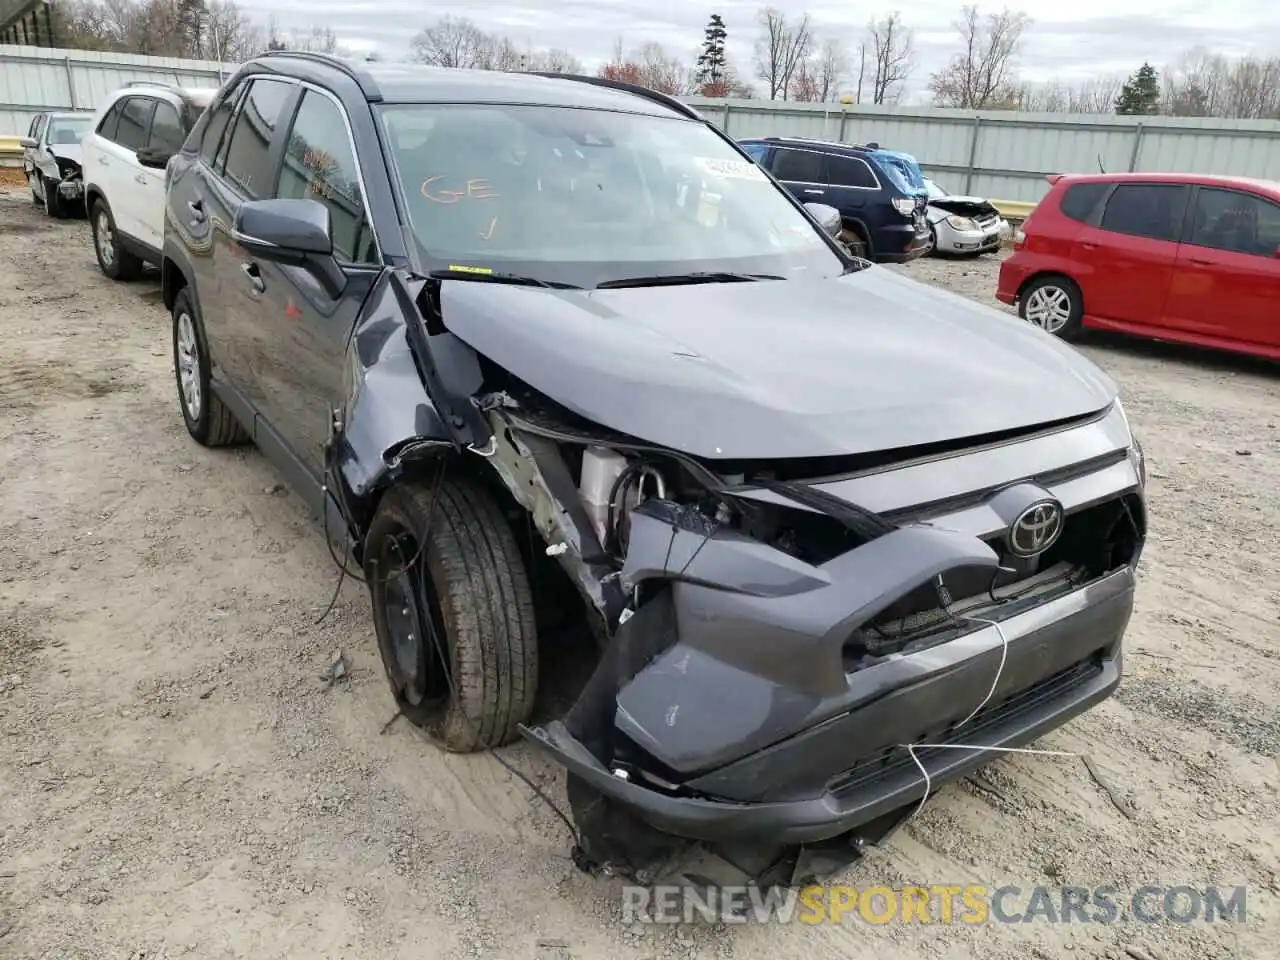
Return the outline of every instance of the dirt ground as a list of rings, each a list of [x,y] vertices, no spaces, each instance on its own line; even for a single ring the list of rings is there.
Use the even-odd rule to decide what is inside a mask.
[[[1273,957],[1280,926],[1280,507],[1280,369],[1173,349],[1102,341],[1084,349],[1116,377],[1149,456],[1152,531],[1128,642],[1127,675],[1119,695],[1041,742],[1040,747],[1089,754],[1118,806],[1077,759],[1027,756],[995,760],[978,779],[946,787],[913,822],[839,879],[856,884],[1114,885],[1248,885],[1248,924],[1099,924],[873,925],[623,925],[618,881],[577,872],[563,825],[490,756],[442,756],[393,715],[362,588],[348,582],[325,621],[316,624],[337,583],[319,531],[257,451],[208,452],[187,439],[175,401],[168,326],[155,281],[115,285],[97,272],[85,222],[49,222],[18,189],[0,200],[0,958],[369,958],[550,960],[663,957],[1008,960],[1067,957],[1201,960]],[[905,272],[990,303],[996,261],[912,263]],[[559,771],[520,745],[505,755],[562,798]],[[320,678],[340,650],[350,675],[332,685]]]

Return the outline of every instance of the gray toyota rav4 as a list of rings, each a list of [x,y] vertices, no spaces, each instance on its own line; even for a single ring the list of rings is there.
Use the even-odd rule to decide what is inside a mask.
[[[276,52],[241,65],[168,165],[162,292],[172,315],[177,398],[190,435],[206,447],[254,441],[313,508],[337,565],[368,585],[377,640],[397,708],[447,751],[488,750],[523,737],[566,768],[577,861],[648,880],[677,869],[687,876],[791,885],[828,872],[886,836],[939,787],[994,756],[982,749],[1027,744],[1115,691],[1146,527],[1144,459],[1111,380],[1072,348],[1018,320],[849,256],[830,235],[830,211],[803,206],[694,109],[646,89],[588,78],[349,63],[322,55]],[[577,672],[558,636],[575,628],[597,644],[575,702],[559,716],[531,716],[538,683]]]

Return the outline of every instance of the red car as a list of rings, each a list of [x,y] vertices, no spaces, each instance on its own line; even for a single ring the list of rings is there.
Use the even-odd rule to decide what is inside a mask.
[[[1280,182],[1184,174],[1115,174],[1049,176],[1052,188],[1015,235],[1014,253],[1002,262],[996,296],[1002,303],[1018,305],[1021,317],[1067,340],[1086,328],[1109,330],[1280,360]]]

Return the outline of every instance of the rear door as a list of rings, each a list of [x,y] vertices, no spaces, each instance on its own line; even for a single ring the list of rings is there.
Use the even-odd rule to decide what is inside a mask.
[[[1107,199],[1097,226],[1085,226],[1076,236],[1071,257],[1084,267],[1077,274],[1087,314],[1114,322],[1147,326],[1160,325],[1174,269],[1190,188],[1182,184],[1121,182]]]
[[[340,297],[333,298],[306,269],[289,265],[260,263],[266,308],[259,318],[265,362],[260,375],[263,416],[288,447],[319,480],[322,476],[324,451],[329,439],[333,411],[340,406],[346,345],[363,301],[379,272],[381,259],[366,208],[347,117],[336,99],[310,87],[304,91],[286,138],[275,196],[287,199],[310,199],[329,209],[335,259],[347,277],[347,288]]]
[[[825,158],[824,178],[827,182],[827,196],[815,198],[838,209],[843,216],[860,220],[868,227],[878,226],[881,219],[868,209],[880,200],[881,184],[868,163],[862,158],[829,154]]]
[[[301,91],[298,85],[284,80],[259,76],[251,79],[224,136],[198,199],[198,216],[209,223],[209,264],[206,271],[216,289],[217,305],[213,311],[205,310],[204,320],[211,344],[216,343],[219,352],[215,359],[223,378],[257,410],[263,403],[262,383],[274,376],[268,368],[272,354],[262,321],[272,310],[283,309],[283,303],[272,303],[270,268],[252,259],[234,240],[234,222],[244,201],[270,198],[284,138],[274,136]]]
[[[1180,246],[1167,311],[1170,325],[1194,334],[1273,347],[1280,346],[1280,203],[1244,190],[1198,186],[1184,240]]]
[[[826,188],[824,162],[824,155],[819,152],[787,146],[774,145],[770,165],[771,172],[800,201],[825,202]]]

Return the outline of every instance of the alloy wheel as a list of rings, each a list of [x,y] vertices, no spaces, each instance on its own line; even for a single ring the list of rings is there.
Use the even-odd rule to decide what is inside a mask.
[[[202,390],[201,386],[198,349],[193,322],[189,314],[184,312],[178,318],[177,362],[183,402],[189,420],[193,423],[198,422],[202,411]]]
[[[113,263],[115,258],[114,237],[109,216],[105,210],[100,210],[95,221],[95,229],[96,239],[99,255],[104,265],[110,267]]]
[[[1072,307],[1070,295],[1064,288],[1054,285],[1045,285],[1035,289],[1027,299],[1024,319],[1051,334],[1059,333],[1069,323]]]

